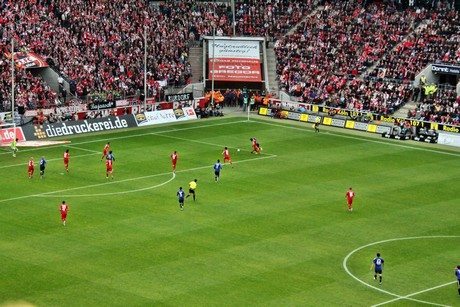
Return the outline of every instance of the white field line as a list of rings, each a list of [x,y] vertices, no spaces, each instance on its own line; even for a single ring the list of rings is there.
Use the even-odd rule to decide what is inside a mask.
[[[82,142],[75,143],[75,145],[95,143],[105,143],[109,140],[111,141],[116,140],[152,135],[167,133],[180,131],[184,131],[196,129],[201,129],[211,127],[227,125],[244,122],[249,122],[246,120],[240,120],[236,121],[222,123],[217,123],[208,125],[196,126],[184,128],[172,128],[172,129],[155,132],[147,132],[116,137],[112,137],[116,133],[122,133],[127,131],[112,131],[112,134],[110,136],[106,135],[106,137],[99,139]],[[19,152],[26,152],[43,150],[44,147],[35,147],[37,148],[32,148],[21,150]],[[68,147],[70,146],[67,142],[66,144],[52,145],[48,146],[59,147]],[[7,150],[9,151],[5,153],[0,153],[0,155],[11,154],[11,150]]]
[[[171,178],[164,182],[157,185],[132,190],[132,189],[125,191],[114,192],[99,194],[89,194],[67,195],[53,195],[59,193],[63,193],[85,189],[89,189],[101,186],[111,185],[116,184],[133,181],[156,177],[163,176],[172,174],[170,171],[165,173],[143,176],[130,178],[117,181],[113,181],[109,179],[110,181],[102,183],[71,188],[41,193],[39,194],[32,194],[20,196],[12,198],[4,199],[0,199],[0,203],[34,197],[87,197],[107,195],[117,195],[122,194],[133,193],[158,187],[170,182],[175,178],[174,174]],[[263,156],[255,158],[237,161],[233,162],[234,164],[272,158],[277,157],[276,155],[271,155],[269,156]],[[188,172],[213,167],[211,165],[204,166],[177,171],[175,172]]]
[[[217,124],[195,127],[191,127],[178,129],[174,129],[156,132],[151,132],[138,134],[134,134],[120,137],[109,138],[112,140],[123,139],[130,138],[151,135],[160,135],[164,137],[175,139],[184,140],[190,142],[192,140],[170,136],[163,135],[163,134],[172,132],[189,130],[194,129],[216,126],[224,125],[233,124],[241,122],[247,122],[246,120],[244,121],[238,121],[226,123]],[[102,152],[95,151],[79,147],[77,147],[78,145],[98,142],[106,142],[107,139],[102,140],[98,139],[84,142],[76,143],[73,145],[66,144],[54,145],[49,145],[55,147],[68,147],[91,152],[95,154],[102,154]],[[205,142],[195,140],[191,142],[193,142],[207,145],[224,147],[228,145],[222,145]],[[22,163],[20,164],[6,165],[0,166],[0,169],[12,167],[21,166],[28,163]],[[31,148],[33,149],[21,150],[20,153],[40,150],[41,148]],[[89,156],[87,155],[81,155],[77,156],[71,156],[71,158],[82,157]],[[47,161],[54,161],[62,159],[60,158],[56,158],[52,159],[47,159]],[[269,155],[271,154],[263,153],[265,155]],[[7,154],[11,154],[10,150]]]
[[[109,139],[112,140],[116,140],[149,135],[156,134],[156,135],[166,133],[180,131],[185,131],[195,129],[200,129],[217,126],[230,125],[240,123],[255,123],[274,126],[289,129],[303,131],[309,133],[313,133],[313,131],[302,127],[272,123],[255,119],[257,120],[240,120],[223,123],[219,123],[183,128],[172,128],[172,129],[155,132],[148,132],[117,137],[112,136],[117,132],[121,133],[126,131],[113,131],[113,133],[110,137],[105,137],[101,139],[94,140],[77,143],[74,145],[84,144],[105,142]],[[391,142],[372,140],[365,137],[350,136],[328,131],[321,134],[327,134],[339,137],[352,139],[374,143],[379,144],[424,151],[447,155],[460,156],[460,153],[448,152],[442,150],[430,149],[404,144],[398,144]],[[24,152],[41,150],[43,148],[35,148],[31,149],[23,150],[19,152]],[[50,146],[68,147],[68,144],[61,144],[59,145],[52,145]],[[0,155],[11,154],[11,152],[7,152],[5,153],[0,153]]]
[[[71,159],[78,158],[83,158],[88,156],[92,156],[98,154],[100,155],[102,153],[96,152],[96,153],[77,155],[73,155],[69,158]],[[23,163],[17,164],[13,164],[0,166],[0,169],[8,168],[13,167],[22,166],[27,165],[27,161]],[[55,158],[51,159],[45,159],[48,161],[59,161],[64,159],[62,158]]]
[[[67,145],[69,146],[65,146],[67,147],[76,149],[89,152],[96,154],[96,153],[98,154],[102,154],[103,151],[101,150],[102,151],[97,151],[88,149],[75,146],[71,145]]]
[[[206,142],[194,140],[192,142],[206,145],[215,146],[219,146],[222,148],[228,145],[223,145]],[[187,141],[190,142],[190,140],[188,139],[171,136],[163,135],[161,135],[162,137],[174,139]],[[261,155],[275,156],[275,155],[267,153],[265,153],[261,152]],[[228,147],[231,148],[236,148],[234,147]],[[246,150],[241,150],[244,151],[248,151]],[[151,134],[155,134],[157,133],[153,133]]]
[[[355,136],[345,135],[328,131],[326,132],[321,132],[322,134],[326,134],[333,135],[339,137],[357,140],[373,143],[386,145],[417,150],[435,153],[460,157],[460,153],[448,152],[440,150],[433,149],[429,149],[421,147],[413,146],[405,144],[398,144],[391,142],[380,141],[369,139],[365,137],[361,137]],[[273,123],[269,123],[262,121],[255,121],[255,122],[278,127],[289,128],[289,129],[305,131],[309,133],[314,133],[314,131],[308,129],[292,126],[287,126],[280,124]]]
[[[373,307],[381,306],[386,304],[394,302],[402,299],[406,299],[413,296],[427,292],[440,288],[456,283],[457,283],[457,281],[453,281],[451,282],[450,282],[437,286],[423,290],[407,295],[398,297],[391,300],[380,303],[372,306]],[[445,305],[437,305],[440,306],[447,306]]]
[[[367,283],[357,277],[351,273],[347,266],[348,259],[355,253],[360,250],[371,246],[383,243],[398,241],[406,240],[423,239],[451,238],[460,238],[460,236],[446,236],[440,235],[438,236],[422,236],[416,237],[396,238],[379,241],[370,243],[359,247],[350,252],[344,259],[343,263],[343,267],[346,273],[354,279],[364,285],[380,292],[396,297],[396,300],[405,299],[425,304],[437,306],[448,307],[448,305],[446,305],[424,301],[412,298],[411,296],[421,293],[436,289],[453,283],[453,282],[448,283],[425,290],[411,294],[407,295],[399,295],[385,290],[374,286]]]

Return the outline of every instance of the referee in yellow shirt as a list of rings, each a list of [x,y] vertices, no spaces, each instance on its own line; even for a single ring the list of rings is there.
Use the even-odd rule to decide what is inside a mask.
[[[187,198],[191,195],[193,195],[193,200],[196,201],[196,196],[195,192],[197,185],[197,179],[192,180],[194,181],[189,182],[189,192],[187,196],[185,197]]]

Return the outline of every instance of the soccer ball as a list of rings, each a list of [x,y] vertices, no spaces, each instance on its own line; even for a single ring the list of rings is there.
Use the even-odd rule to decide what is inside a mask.
[[[240,149],[237,149],[238,152],[240,152]]]

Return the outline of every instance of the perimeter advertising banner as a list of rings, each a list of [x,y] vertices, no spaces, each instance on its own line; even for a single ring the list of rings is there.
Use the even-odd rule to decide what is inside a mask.
[[[168,102],[186,102],[194,100],[193,94],[192,92],[190,93],[173,94],[167,95],[165,96],[165,100]]]
[[[116,102],[114,101],[94,101],[96,102],[92,102],[87,105],[87,110],[90,111],[102,110],[109,109],[115,109],[116,107]]]
[[[456,75],[460,75],[460,67],[456,66],[444,65],[436,64],[432,64],[431,69],[431,71],[435,74],[439,73],[443,74]]]
[[[314,123],[316,122],[316,118],[320,118],[320,123],[324,125],[363,131],[380,134],[385,133],[390,133],[391,127],[389,126],[379,125],[361,122],[355,120],[351,120],[340,118],[335,118],[332,116],[327,116],[315,114],[302,113],[293,111],[282,110],[281,113],[283,114],[282,118],[290,119],[302,122]],[[258,114],[266,116],[273,116],[271,110],[265,107],[261,107]],[[348,112],[347,114],[351,115],[355,115],[356,112]],[[322,111],[328,111],[327,108],[323,108]],[[318,106],[312,106],[312,110],[313,109]]]
[[[208,79],[210,80],[214,78],[214,81],[232,81],[261,82],[262,78],[261,70],[260,55],[259,41],[217,40],[209,40],[208,49],[209,58],[208,61]]]
[[[22,130],[21,127],[12,128],[14,127],[10,128],[6,128],[0,129],[0,143],[9,143],[13,142],[15,136],[19,141],[24,141],[26,140]]]
[[[158,124],[169,123],[173,123],[179,121],[189,120],[193,119],[197,119],[197,117],[194,109],[189,107],[178,109],[172,109],[157,111],[148,112],[136,114],[136,120],[138,126],[145,126]]]
[[[134,116],[131,113],[130,115],[107,117],[95,119],[74,121],[68,121],[54,124],[34,125],[27,125],[22,127],[25,136],[27,140],[32,140],[45,139],[54,137],[58,137],[76,135],[97,132],[122,129],[137,126]]]
[[[377,118],[378,121],[383,122],[396,124],[402,122],[406,122],[406,121],[413,127],[418,127],[428,129],[432,129],[438,131],[442,131],[456,133],[460,133],[460,126],[448,125],[440,123],[420,121],[412,119],[407,119],[395,117],[379,115]]]

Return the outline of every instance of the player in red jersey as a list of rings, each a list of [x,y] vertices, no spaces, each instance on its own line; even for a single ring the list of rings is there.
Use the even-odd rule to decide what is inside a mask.
[[[223,152],[222,153],[224,156],[223,163],[226,164],[224,163],[228,160],[231,166],[233,167],[232,165],[232,161],[230,156],[229,151],[227,147],[225,147]]]
[[[34,159],[35,158],[31,157],[28,163],[28,175],[29,179],[31,179],[34,173]]]
[[[350,187],[348,191],[346,193],[347,203],[348,207],[348,211],[351,212],[353,211],[352,205],[355,194],[351,187]]]
[[[67,172],[69,172],[69,149],[68,149],[64,152],[63,157],[64,165]]]
[[[115,157],[113,156],[112,151],[108,151],[110,152],[106,155],[106,178],[109,178],[109,174],[110,174],[112,179],[114,178],[113,175],[113,161],[115,161]]]
[[[257,138],[251,138],[250,141],[252,141],[253,145],[253,151],[252,149],[251,154],[255,152],[259,154],[260,156],[260,146],[256,139]]]
[[[61,214],[61,219],[63,223],[64,227],[66,224],[66,219],[69,208],[65,201],[62,201],[61,206],[60,204],[59,210]]]
[[[106,157],[109,152],[110,142],[107,142],[105,146],[104,145],[103,154],[101,157],[101,161]]]
[[[175,151],[170,155],[172,163],[172,168],[174,174],[176,170],[177,159],[178,161],[178,155],[176,151]]]

